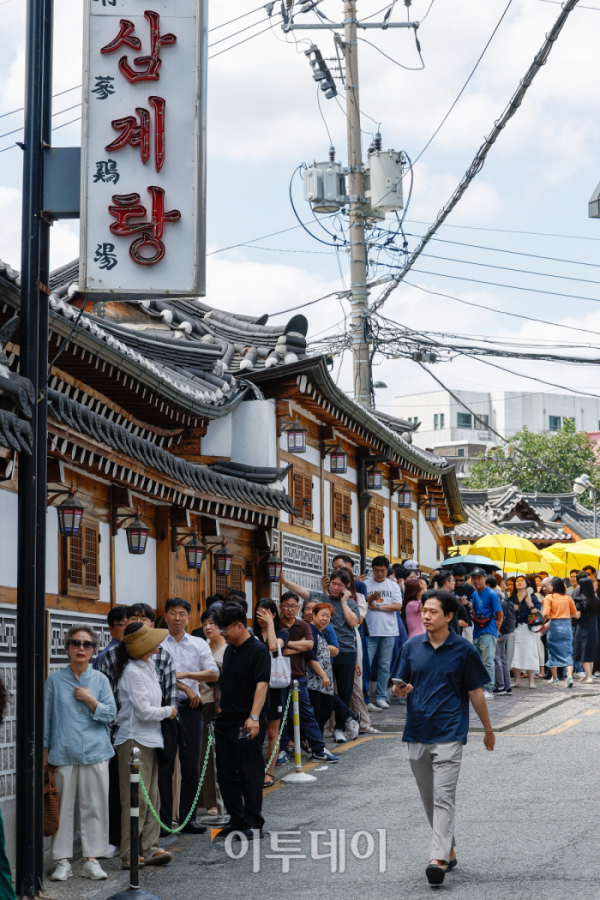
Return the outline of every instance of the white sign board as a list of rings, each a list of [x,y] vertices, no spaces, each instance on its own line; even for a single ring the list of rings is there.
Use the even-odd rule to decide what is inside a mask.
[[[156,294],[201,295],[205,293],[205,207],[206,37],[205,0],[85,0],[81,201],[80,288],[84,293],[114,299]]]

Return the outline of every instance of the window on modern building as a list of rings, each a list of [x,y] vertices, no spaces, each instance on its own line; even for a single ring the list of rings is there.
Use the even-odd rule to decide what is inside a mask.
[[[438,430],[439,426],[439,418],[438,414],[434,414],[434,430]]]
[[[440,415],[440,429],[444,429],[445,425],[445,415],[446,414],[442,413]]]
[[[383,507],[372,503],[367,509],[367,533],[369,546],[373,549],[382,549],[384,546],[384,516]]]
[[[458,448],[456,452],[457,457],[464,457],[465,455],[465,449],[463,448]]]
[[[63,593],[95,600],[99,599],[100,576],[99,571],[99,523],[83,520],[78,535],[63,539],[64,564]]]
[[[399,555],[406,558],[412,558],[413,554],[413,519],[398,512],[398,529],[399,551]]]
[[[479,415],[475,417],[476,427],[483,428],[489,428],[489,415]]]
[[[561,428],[561,416],[554,416],[550,415],[549,418],[549,431],[559,431]]]
[[[312,528],[313,515],[312,510],[312,476],[301,472],[295,472],[293,476],[293,498],[295,510],[294,515],[295,524],[303,525]]]
[[[332,485],[332,530],[333,536],[338,538],[347,539],[351,537],[352,530],[351,521],[351,511],[352,499],[351,492],[340,490],[334,485]]]
[[[472,415],[469,413],[465,413],[457,412],[457,427],[462,428],[472,428]]]

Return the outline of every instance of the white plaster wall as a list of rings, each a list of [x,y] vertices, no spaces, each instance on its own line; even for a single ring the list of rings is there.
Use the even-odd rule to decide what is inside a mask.
[[[59,540],[58,517],[56,510],[52,507],[48,507],[46,513],[46,592],[57,594],[59,590]]]
[[[389,506],[385,506],[383,509],[384,529],[384,551],[385,555],[389,556],[391,552],[390,543],[390,529]]]
[[[324,532],[325,536],[330,537],[331,535],[331,490],[332,492],[331,482],[327,481],[325,482],[324,499]]]
[[[254,466],[277,467],[277,446],[275,404],[274,400],[255,401],[243,401],[232,413],[232,428],[231,461]],[[206,445],[204,437],[202,445],[204,453]]]
[[[312,477],[312,502],[313,524],[313,531],[320,533],[321,501],[321,478],[314,475]]]
[[[17,587],[17,535],[18,501],[17,493],[5,490],[0,490],[0,584],[7,587]],[[53,510],[55,517],[57,513]]]
[[[99,522],[100,544],[100,573],[101,577],[100,588],[100,602],[110,603],[111,599],[110,557],[110,524],[103,522]]]
[[[359,543],[359,510],[358,495],[352,491],[351,498],[351,542],[357,546]]]
[[[231,458],[232,448],[233,420],[232,414],[223,418],[211,420],[208,425],[207,430],[207,434],[201,438],[201,455],[226,457]]]
[[[116,604],[130,605],[136,602],[144,602],[156,609],[157,586],[156,581],[156,543],[155,539],[148,537],[145,555],[139,556],[129,554],[125,529],[119,529],[115,541]]]
[[[423,514],[419,511],[419,525],[420,557],[415,552],[415,559],[419,559],[421,565],[431,568],[437,568],[439,564],[437,557],[437,544],[428,524],[425,519]],[[416,529],[413,529],[413,536],[416,537]]]

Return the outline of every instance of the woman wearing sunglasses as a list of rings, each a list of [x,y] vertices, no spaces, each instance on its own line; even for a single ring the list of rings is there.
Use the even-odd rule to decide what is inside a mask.
[[[79,624],[71,627],[65,637],[65,646],[69,659],[69,665],[49,675],[46,682],[44,743],[47,764],[55,767],[55,777],[60,799],[59,828],[52,838],[51,855],[56,864],[51,880],[66,881],[72,874],[70,859],[73,855],[73,840],[75,801],[79,793],[80,831],[83,855],[86,859],[81,872],[82,876],[95,880],[108,878],[96,858],[108,856],[108,761],[114,754],[110,739],[108,725],[116,716],[116,705],[107,676],[92,668],[90,662],[98,643],[98,637],[88,626]]]

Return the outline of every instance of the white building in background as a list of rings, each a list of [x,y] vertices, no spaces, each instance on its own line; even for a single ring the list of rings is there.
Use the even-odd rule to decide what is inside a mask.
[[[499,391],[482,392],[458,390],[453,392],[462,403],[452,397],[448,391],[440,390],[424,393],[395,397],[394,416],[421,424],[413,434],[413,443],[422,448],[430,448],[447,457],[471,458],[483,452],[486,445],[499,443],[492,429],[508,439],[526,426],[534,433],[559,431],[567,420],[573,420],[578,431],[600,432],[600,400],[585,396],[570,394]]]

